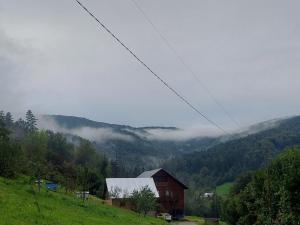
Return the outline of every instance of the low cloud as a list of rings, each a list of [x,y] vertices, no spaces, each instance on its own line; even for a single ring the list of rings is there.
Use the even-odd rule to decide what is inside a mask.
[[[279,126],[282,121],[286,119],[290,118],[292,117],[285,117],[278,119],[274,119],[266,121],[247,127],[243,129],[239,132],[241,136],[245,136],[253,134],[264,131],[265,130],[271,129],[276,127]]]
[[[142,139],[150,141],[167,141],[180,142],[187,141],[193,139],[208,137],[216,137],[224,135],[221,131],[212,126],[196,124],[197,125],[190,126],[183,128],[163,128],[159,127],[139,128],[138,129],[132,128],[126,128],[122,130],[117,131],[112,128],[97,128],[84,126],[77,128],[73,128],[71,129],[60,125],[52,118],[40,116],[38,121],[38,127],[41,129],[46,130],[79,136],[86,139],[100,143],[101,142],[105,142],[111,140],[133,141],[137,136]],[[249,127],[243,128],[239,130],[230,130],[229,132],[236,135],[241,136],[245,136],[266,130],[278,126],[283,119],[275,119],[256,124]]]
[[[69,130],[71,134],[77,135],[83,138],[88,139],[92,141],[100,142],[104,142],[108,140],[113,140],[117,139],[118,140],[129,141],[133,141],[133,139],[131,136],[117,132],[110,128],[94,128],[86,127],[82,127],[78,129],[73,129]]]
[[[134,132],[141,137],[153,141],[157,140],[158,141],[187,141],[193,139],[208,137],[215,137],[222,136],[225,134],[213,126],[205,125],[201,125],[197,124],[189,127],[173,129],[155,128],[147,128],[142,131]],[[243,127],[239,129],[234,130],[232,129],[227,131],[234,135],[244,136],[254,134],[266,130],[271,129],[279,125],[281,121],[288,118],[288,117],[278,119],[274,119],[252,125],[248,127]],[[226,135],[223,137],[231,137]]]
[[[135,132],[137,135],[148,140],[155,141],[186,141],[191,139],[207,137],[213,137],[221,135],[221,132],[217,131],[214,127],[201,125],[201,126],[196,125],[188,127],[172,129],[158,128],[146,128],[142,130],[145,132]]]
[[[91,141],[100,142],[105,142],[109,140],[118,140],[129,141],[133,141],[133,138],[129,135],[124,134],[117,132],[110,128],[101,128],[83,127],[71,129],[61,126],[53,119],[40,116],[39,119],[38,125],[39,129],[48,130],[68,134],[76,135],[89,140]]]
[[[38,125],[39,129],[48,130],[69,134],[76,135],[91,141],[100,142],[104,142],[109,140],[113,140],[134,141],[134,134],[141,138],[151,141],[186,141],[192,139],[204,137],[209,137],[218,136],[222,134],[211,126],[196,125],[184,128],[155,128],[157,127],[149,128],[132,129],[128,128],[124,129],[127,134],[119,132],[111,128],[104,128],[82,127],[69,129],[69,128],[60,125],[52,118],[41,116],[40,115]],[[132,135],[129,134],[132,133]]]

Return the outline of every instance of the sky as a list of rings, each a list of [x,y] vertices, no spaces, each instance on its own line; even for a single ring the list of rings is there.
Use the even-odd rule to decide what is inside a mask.
[[[5,111],[10,111],[19,116],[29,109],[38,114],[58,114],[80,116],[99,121],[136,126],[149,126],[208,127],[209,123],[188,107],[167,89],[101,28],[72,0],[0,0],[0,108]],[[160,32],[165,37],[188,66],[237,122],[243,127],[265,120],[296,115],[300,114],[299,96],[300,92],[300,16],[299,12],[300,2],[296,0],[227,0],[185,0],[136,0]],[[227,130],[237,129],[235,125],[193,76],[186,69],[162,40],[131,0],[81,0],[85,5],[131,49],[159,75],[203,113]]]

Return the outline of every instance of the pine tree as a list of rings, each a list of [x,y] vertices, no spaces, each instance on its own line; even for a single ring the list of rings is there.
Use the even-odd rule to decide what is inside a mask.
[[[20,149],[17,145],[13,145],[10,141],[9,136],[9,130],[6,129],[4,123],[0,119],[0,176],[6,177],[9,178],[14,178],[18,172],[20,168],[19,166],[20,156]]]
[[[4,141],[8,142],[9,138],[9,132],[5,127],[5,125],[3,121],[1,119],[0,122],[0,141],[4,140]]]
[[[11,127],[13,123],[13,118],[11,113],[9,112],[7,112],[5,116],[5,121],[4,119],[5,124],[7,127]]]
[[[1,110],[0,113],[0,121],[3,121],[4,123],[5,119],[5,115],[4,111]]]
[[[27,126],[26,121],[25,121],[21,118],[19,118],[15,123],[16,127],[22,129],[22,130],[26,130]]]
[[[33,111],[29,110],[26,113],[26,126],[28,131],[31,132],[36,132],[37,130],[37,126],[36,128],[37,123],[37,119],[36,118],[32,112]]]
[[[120,162],[118,153],[116,150],[115,155],[115,160],[112,160],[111,163],[112,177],[115,178],[119,177],[120,175]]]

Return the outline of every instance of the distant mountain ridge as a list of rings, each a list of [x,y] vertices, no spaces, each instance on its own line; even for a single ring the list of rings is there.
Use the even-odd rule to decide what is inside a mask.
[[[300,116],[296,116],[290,118],[279,120],[271,120],[272,126],[268,129],[267,129],[231,140],[227,142],[218,144],[205,151],[189,153],[182,157],[176,157],[168,162],[165,166],[175,173],[180,173],[183,180],[187,177],[195,176],[193,181],[198,180],[198,186],[209,186],[223,183],[233,181],[236,177],[242,173],[259,169],[265,166],[268,162],[271,159],[281,152],[286,148],[294,146],[300,145]],[[190,180],[185,182],[190,182]]]
[[[122,125],[109,123],[101,122],[96,121],[81,117],[72,116],[60,115],[42,115],[42,118],[47,119],[51,119],[55,120],[58,124],[69,129],[73,129],[86,126],[88,127],[99,128],[115,128],[119,129],[126,128],[134,130],[137,129],[166,129],[175,130],[179,128],[175,127],[169,127],[155,126],[135,127],[127,125]]]
[[[235,138],[224,143],[220,143],[200,152],[193,152],[177,156],[164,163],[163,167],[177,176],[180,180],[186,184],[189,188],[186,194],[186,201],[189,208],[185,209],[196,214],[200,203],[203,201],[202,196],[204,192],[209,192],[214,190],[216,186],[233,181],[242,174],[258,170],[267,166],[270,161],[285,149],[294,146],[300,146],[300,116],[269,121],[250,127],[251,132],[247,131],[237,135]],[[256,130],[260,128],[256,133],[253,133],[253,129]]]
[[[231,136],[216,136],[208,137],[202,136],[185,139],[164,139],[163,136],[173,135],[182,130],[175,127],[163,127],[159,126],[141,127],[134,127],[126,125],[120,125],[94,121],[84,118],[72,116],[54,115],[43,115],[42,120],[50,122],[45,124],[42,128],[64,133],[68,135],[70,140],[77,141],[76,137],[80,137],[91,140],[97,149],[107,155],[110,159],[115,159],[117,155],[124,164],[130,167],[136,167],[146,169],[150,169],[161,166],[165,162],[173,159],[177,160],[174,165],[182,161],[191,158],[190,166],[192,166],[194,161],[197,162],[198,155],[205,158],[208,154],[213,155],[222,154],[223,149],[233,148],[237,150],[241,147],[235,145],[249,139],[255,144],[258,139],[252,137],[259,137],[274,130],[281,133],[285,124],[291,125],[289,121],[294,121],[300,117],[296,117],[285,119],[279,119],[262,122],[249,127],[249,128]],[[236,176],[237,173],[233,173],[232,177]],[[228,177],[223,180],[233,179]],[[176,167],[171,170],[177,171]],[[197,168],[202,165],[198,163]]]
[[[209,147],[218,143],[218,139],[215,137],[203,137],[193,138],[186,140],[172,140],[160,138],[156,139],[159,135],[154,133],[157,131],[167,132],[167,134],[179,131],[181,129],[174,127],[148,126],[146,127],[134,127],[126,125],[122,125],[112,124],[94,121],[84,118],[72,116],[54,115],[44,115],[40,117],[40,121],[39,128],[46,129],[64,133],[68,136],[68,140],[78,143],[78,137],[88,139],[93,142],[98,151],[102,152],[112,159],[115,159],[117,154],[121,159],[118,159],[122,161],[127,165],[137,167],[145,169],[151,168],[159,166],[165,161],[180,154],[197,151],[201,151]]]

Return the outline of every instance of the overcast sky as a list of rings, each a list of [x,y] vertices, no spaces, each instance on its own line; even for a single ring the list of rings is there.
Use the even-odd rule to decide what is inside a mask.
[[[157,80],[104,31],[72,0],[0,0],[0,101],[1,109],[22,114],[27,108],[41,114],[60,114],[80,116],[99,121],[137,126],[155,125],[172,126],[191,126],[200,125],[207,126],[207,122],[185,105]],[[300,114],[299,96],[300,92],[300,0],[229,0],[225,1],[207,0],[136,0],[160,31],[174,47],[179,54],[219,101],[242,126],[269,119]],[[185,69],[130,0],[81,0],[86,6],[157,73],[204,113],[227,129],[233,129],[234,125],[193,77]]]

